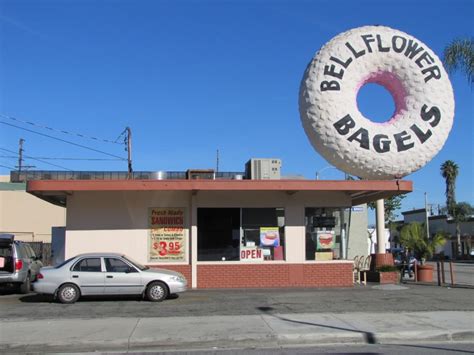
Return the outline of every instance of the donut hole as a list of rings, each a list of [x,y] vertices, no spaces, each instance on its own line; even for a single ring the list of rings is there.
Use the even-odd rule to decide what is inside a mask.
[[[373,122],[380,123],[388,122],[394,116],[396,108],[394,99],[391,93],[382,85],[375,83],[365,83],[360,89],[357,95],[357,102],[359,111],[361,112],[363,116]]]

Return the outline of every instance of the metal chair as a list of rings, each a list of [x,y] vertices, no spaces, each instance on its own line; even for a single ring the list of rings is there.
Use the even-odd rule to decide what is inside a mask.
[[[353,262],[353,282],[356,283],[360,283],[360,276],[359,272],[360,264],[360,260],[363,259],[363,256],[355,256]]]
[[[367,280],[366,282],[367,276],[367,271],[371,270],[370,269],[371,261],[372,257],[373,256],[369,255],[364,259],[362,257],[363,261],[361,264],[359,271],[360,274],[363,274],[363,280],[362,282],[365,286],[367,282]]]

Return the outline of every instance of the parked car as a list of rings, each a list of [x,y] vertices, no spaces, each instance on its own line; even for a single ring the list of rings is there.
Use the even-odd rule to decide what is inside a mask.
[[[38,274],[40,269],[43,265],[39,257],[36,256],[31,246],[27,243],[15,240],[15,236],[11,234],[0,234],[0,285],[10,285],[18,287],[20,292],[25,294],[30,292],[31,288],[31,282],[36,280]]]
[[[187,281],[183,275],[177,272],[161,269],[151,269],[122,254],[112,253],[89,253],[73,257],[54,267],[45,267],[41,269],[37,280],[33,285],[34,292],[44,294],[51,294],[62,303],[75,303],[81,296],[96,295],[143,295],[150,301],[156,302],[164,300],[168,295],[186,291]]]

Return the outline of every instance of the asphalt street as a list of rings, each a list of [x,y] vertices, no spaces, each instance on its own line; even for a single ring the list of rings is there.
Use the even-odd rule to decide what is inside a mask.
[[[237,289],[215,290],[191,290],[160,303],[151,303],[138,297],[102,297],[84,298],[72,305],[65,305],[54,302],[50,296],[31,294],[27,295],[11,294],[5,290],[0,297],[0,319],[40,319],[63,318],[67,319],[84,318],[94,319],[108,317],[168,317],[222,315],[257,315],[263,312],[280,313],[314,313],[329,312],[336,313],[359,312],[396,312],[444,311],[474,311],[474,288],[466,287],[440,287],[433,285],[423,285],[410,282],[402,285],[389,285],[383,286],[375,284],[344,289]]]

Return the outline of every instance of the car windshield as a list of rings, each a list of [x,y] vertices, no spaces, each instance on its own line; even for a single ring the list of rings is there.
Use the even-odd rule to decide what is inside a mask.
[[[131,263],[141,271],[149,269],[149,267],[142,265],[138,262],[134,260],[127,256],[123,256],[124,259]]]
[[[56,267],[56,269],[60,268],[71,261],[71,260],[75,258],[76,257],[71,257],[73,258],[70,258],[64,261],[59,264],[54,266],[55,269]]]

